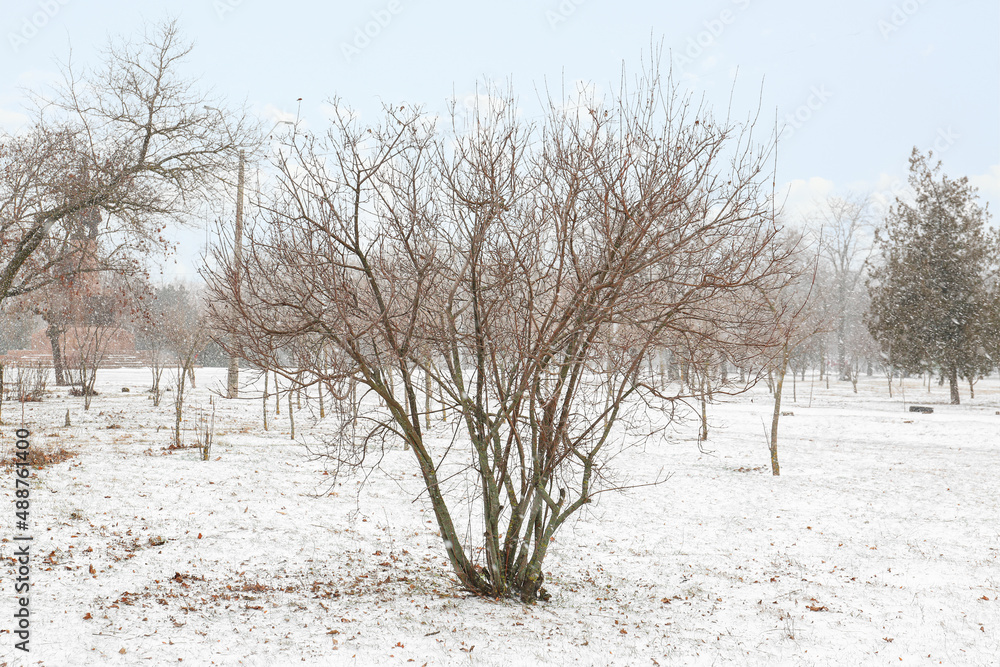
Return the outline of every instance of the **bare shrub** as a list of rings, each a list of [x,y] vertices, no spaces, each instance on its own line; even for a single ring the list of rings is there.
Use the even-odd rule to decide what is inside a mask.
[[[18,365],[14,367],[14,380],[12,388],[14,400],[21,402],[41,402],[45,396],[49,375],[48,369],[39,363],[24,365]]]
[[[196,428],[197,432],[197,446],[201,456],[201,460],[205,461],[209,460],[214,439],[215,431],[215,406],[213,400],[211,414],[207,415],[204,411],[199,410],[197,418]]]
[[[391,442],[406,446],[421,477],[453,570],[463,586],[483,596],[545,600],[542,564],[557,530],[601,492],[663,481],[664,475],[629,481],[642,472],[619,470],[612,463],[622,448],[659,442],[681,401],[699,396],[706,382],[664,387],[650,361],[664,349],[709,351],[745,366],[764,366],[775,341],[774,313],[759,294],[782,277],[788,252],[776,243],[768,170],[769,148],[753,141],[753,124],[718,122],[653,74],[611,100],[551,101],[544,120],[535,125],[523,119],[510,92],[494,91],[466,114],[453,108],[448,132],[417,108],[388,107],[383,121],[366,125],[341,104],[334,104],[333,126],[324,138],[295,128],[276,161],[278,188],[259,202],[259,217],[245,231],[248,242],[238,267],[229,248],[219,248],[208,276],[211,316],[229,353],[281,374],[291,385],[323,384],[342,406],[331,411],[325,453],[335,468],[373,463]],[[276,350],[315,350],[316,354],[280,355]]]
[[[30,448],[28,454],[26,462],[32,469],[36,469],[60,463],[76,456],[77,452],[73,450],[68,450],[62,447],[44,447],[35,446]],[[17,459],[11,456],[5,456],[0,462],[0,466],[7,467],[12,467],[17,463],[25,463],[21,459]]]

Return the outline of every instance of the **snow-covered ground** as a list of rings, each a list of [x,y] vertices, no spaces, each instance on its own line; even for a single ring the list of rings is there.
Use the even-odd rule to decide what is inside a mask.
[[[31,492],[32,578],[30,655],[14,650],[13,469],[0,467],[3,494],[0,665],[319,665],[426,664],[737,665],[998,664],[1000,653],[1000,381],[980,381],[973,401],[964,387],[962,406],[947,405],[947,388],[906,381],[905,399],[936,408],[931,415],[906,413],[899,393],[890,401],[883,378],[864,379],[854,395],[848,383],[799,383],[795,402],[788,384],[780,430],[781,477],[771,476],[763,437],[772,404],[764,388],[710,407],[710,453],[699,453],[693,421],[656,446],[629,451],[616,461],[637,483],[670,472],[667,484],[604,496],[559,533],[547,562],[550,602],[531,606],[472,598],[455,586],[408,451],[391,450],[367,479],[344,478],[331,490],[322,465],[290,441],[287,404],[266,433],[261,429],[259,400],[216,400],[216,445],[207,463],[193,449],[169,450],[173,418],[170,394],[154,409],[146,392],[148,373],[140,370],[103,370],[90,412],[61,390],[23,409],[34,449],[71,448],[77,456],[35,471]],[[211,391],[222,386],[224,370],[200,368],[184,424],[191,443],[197,410],[208,411]],[[20,404],[3,403],[2,455],[10,459]],[[297,413],[297,435],[309,436],[306,410]],[[73,426],[63,426],[68,407]]]

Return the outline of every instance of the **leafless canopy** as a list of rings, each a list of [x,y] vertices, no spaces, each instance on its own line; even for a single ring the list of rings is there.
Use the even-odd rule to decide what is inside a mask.
[[[62,84],[49,95],[34,95],[36,110],[31,125],[18,135],[0,133],[0,302],[54,281],[73,264],[66,261],[79,251],[80,218],[99,210],[103,215],[98,231],[109,256],[164,242],[160,234],[169,219],[181,220],[235,168],[238,150],[251,147],[255,127],[242,114],[222,110],[222,104],[201,92],[179,70],[190,47],[180,42],[176,25],[168,22],[136,42],[111,43],[99,67],[82,73],[66,64]]]
[[[543,599],[541,564],[555,530],[599,492],[619,484],[607,462],[617,450],[663,428],[677,398],[647,370],[649,357],[665,348],[695,345],[741,360],[773,345],[773,314],[758,294],[779,275],[787,253],[775,244],[768,169],[769,149],[753,140],[753,123],[722,123],[650,74],[611,100],[551,101],[541,122],[526,122],[510,93],[495,90],[467,112],[454,107],[444,130],[420,108],[388,107],[381,122],[366,124],[337,102],[332,128],[322,138],[296,129],[276,157],[277,181],[260,203],[260,218],[249,227],[241,266],[222,248],[208,277],[213,317],[232,351],[258,365],[329,386],[345,403],[356,399],[329,449],[338,462],[361,463],[372,444],[394,437],[409,447],[426,487],[452,566],[463,586],[482,595]],[[453,514],[464,506],[479,528],[462,537]],[[305,350],[289,368],[278,351]],[[339,391],[355,382],[364,392]]]

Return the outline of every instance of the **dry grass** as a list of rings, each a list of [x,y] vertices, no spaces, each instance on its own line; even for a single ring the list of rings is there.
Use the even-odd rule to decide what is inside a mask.
[[[60,463],[76,456],[77,452],[72,450],[68,450],[62,447],[55,448],[33,447],[28,452],[27,463],[33,468],[39,468]],[[16,461],[19,461],[14,453],[12,452],[4,455],[0,462],[0,466],[8,468],[13,467]]]

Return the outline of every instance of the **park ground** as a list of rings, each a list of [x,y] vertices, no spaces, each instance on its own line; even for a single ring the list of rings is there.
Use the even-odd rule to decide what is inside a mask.
[[[287,404],[263,432],[260,399],[220,400],[225,370],[204,368],[186,403],[184,441],[193,445],[200,416],[215,418],[215,443],[206,462],[195,448],[172,449],[173,408],[170,392],[155,409],[148,394],[149,372],[141,370],[101,370],[91,410],[57,387],[42,402],[23,404],[32,450],[48,459],[31,477],[31,653],[14,649],[14,468],[0,467],[4,499],[0,531],[0,665],[130,665],[687,665],[990,665],[1000,656],[1000,382],[990,377],[976,384],[976,399],[949,406],[947,388],[910,379],[889,398],[885,378],[863,378],[855,395],[849,382],[826,384],[813,377],[786,388],[780,430],[781,477],[771,476],[765,438],[773,403],[763,386],[709,405],[710,438],[699,449],[697,420],[681,422],[667,436],[627,450],[613,461],[623,483],[639,485],[670,475],[663,484],[603,495],[557,534],[545,566],[551,601],[532,605],[473,598],[455,585],[410,453],[392,445],[361,475],[333,479],[303,445],[320,432],[306,405],[296,413],[297,442],[290,440]],[[3,402],[2,459],[11,460],[22,406]],[[909,413],[913,402],[935,408],[933,414]]]

